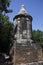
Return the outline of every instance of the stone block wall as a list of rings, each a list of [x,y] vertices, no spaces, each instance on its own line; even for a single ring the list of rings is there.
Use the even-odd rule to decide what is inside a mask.
[[[15,49],[15,50],[13,58],[13,63],[16,63],[13,65],[17,65],[22,63],[26,64],[27,63],[36,62],[40,60],[41,60],[41,52],[42,54],[41,48],[39,48],[35,49],[34,47],[30,47],[20,46],[22,47],[19,46],[13,49]]]

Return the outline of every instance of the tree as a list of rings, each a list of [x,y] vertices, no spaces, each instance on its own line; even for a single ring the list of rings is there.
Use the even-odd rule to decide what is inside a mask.
[[[33,39],[37,42],[38,42],[42,43],[43,41],[43,31],[37,30],[33,30],[32,35]]]
[[[33,30],[32,33],[33,40],[38,43],[38,46],[39,44],[42,48],[43,51],[43,31],[37,30]]]
[[[3,21],[2,27],[0,31],[0,52],[4,52],[3,51],[7,53],[8,53],[11,47],[13,39],[13,23],[9,22],[9,20],[8,16],[2,16],[2,20],[3,18],[2,23]]]
[[[8,13],[13,11],[7,8],[10,6],[10,0],[0,0],[0,13],[4,13],[2,12],[7,13]]]
[[[9,51],[12,45],[13,35],[13,22],[12,24],[9,20],[9,17],[5,15],[2,14],[5,13],[3,14],[9,13],[13,11],[7,8],[10,6],[10,0],[0,0],[0,52],[9,53]]]

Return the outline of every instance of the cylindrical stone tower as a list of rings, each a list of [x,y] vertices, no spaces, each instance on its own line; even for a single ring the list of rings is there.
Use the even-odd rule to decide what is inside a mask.
[[[22,5],[20,10],[16,16],[15,16],[13,20],[14,20],[14,29],[16,32],[15,36],[17,43],[22,43],[26,44],[27,41],[31,41],[32,37],[32,18],[27,12],[24,6],[25,5]]]
[[[14,17],[14,37],[17,38],[14,40],[13,53],[14,53],[12,62],[13,62],[13,65],[27,65],[27,64],[29,65],[28,63],[31,63],[32,62],[33,65],[33,62],[35,62],[38,61],[39,57],[41,58],[39,55],[40,55],[40,53],[38,54],[38,49],[40,51],[39,48],[38,48],[39,46],[36,46],[34,43],[32,43],[32,17],[28,14],[25,8],[24,5],[21,6],[21,8],[18,14]],[[39,57],[38,57],[39,56]]]

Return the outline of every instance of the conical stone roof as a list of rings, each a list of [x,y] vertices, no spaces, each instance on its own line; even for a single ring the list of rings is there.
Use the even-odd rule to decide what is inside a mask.
[[[32,20],[32,16],[30,16],[26,10],[25,6],[23,5],[21,5],[20,11],[18,13],[13,19],[14,21],[15,18],[22,17],[27,17],[31,20]]]
[[[24,5],[22,5],[20,11],[18,12],[18,16],[19,14],[28,15],[28,11],[27,13],[26,9]]]

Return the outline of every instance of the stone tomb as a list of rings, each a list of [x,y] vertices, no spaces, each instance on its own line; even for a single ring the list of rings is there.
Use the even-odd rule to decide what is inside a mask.
[[[22,5],[20,10],[16,16],[15,16],[13,20],[14,20],[14,47],[13,45],[14,49],[13,48],[14,52],[13,59],[13,64],[16,65],[20,65],[18,64],[24,63],[24,64],[32,62],[36,62],[40,60],[41,60],[42,49],[38,46],[37,47],[36,42],[35,44],[33,39],[32,41],[32,18],[33,20],[32,16],[29,15],[24,6],[25,5]]]

